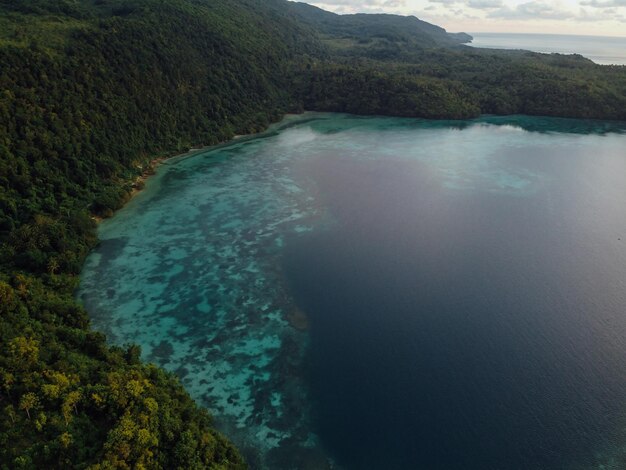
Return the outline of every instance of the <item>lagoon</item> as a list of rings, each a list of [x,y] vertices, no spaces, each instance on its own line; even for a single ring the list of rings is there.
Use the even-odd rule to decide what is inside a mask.
[[[177,374],[193,397],[212,411],[218,427],[242,449],[253,468],[438,469],[579,469],[622,468],[626,433],[626,123],[527,117],[486,117],[469,121],[439,121],[308,113],[289,117],[265,133],[189,157],[166,161],[140,194],[99,229],[101,243],[86,261],[78,296],[91,314],[94,327],[106,333],[112,343],[140,343],[145,358]]]

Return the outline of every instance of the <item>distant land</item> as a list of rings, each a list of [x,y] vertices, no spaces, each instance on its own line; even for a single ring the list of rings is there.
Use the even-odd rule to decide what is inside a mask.
[[[98,242],[93,218],[111,216],[142,183],[138,178],[153,171],[153,160],[226,141],[237,135],[262,131],[285,115],[306,110],[450,120],[472,118],[485,114],[518,114],[626,121],[626,67],[600,66],[579,55],[561,55],[473,48],[463,44],[469,36],[447,33],[444,29],[412,17],[392,15],[336,15],[305,4],[276,0],[0,0],[0,297],[0,381],[3,412],[0,416],[0,462],[8,468],[245,468],[242,456],[213,426],[209,414],[194,403],[175,376],[141,361],[138,346],[110,346],[104,335],[91,329],[89,313],[73,298],[85,257]]]

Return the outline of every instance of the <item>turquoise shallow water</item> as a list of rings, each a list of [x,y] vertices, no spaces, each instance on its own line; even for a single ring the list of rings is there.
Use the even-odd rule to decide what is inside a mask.
[[[430,121],[311,113],[286,119],[266,133],[190,157],[170,160],[149,180],[145,190],[98,229],[101,242],[85,263],[79,294],[98,328],[114,343],[140,343],[144,357],[176,373],[194,397],[211,410],[219,427],[243,449],[253,468],[545,468],[618,468],[626,414],[626,346],[620,332],[626,333],[626,250],[621,240],[626,240],[626,137],[623,123],[516,117],[487,117],[472,121]]]

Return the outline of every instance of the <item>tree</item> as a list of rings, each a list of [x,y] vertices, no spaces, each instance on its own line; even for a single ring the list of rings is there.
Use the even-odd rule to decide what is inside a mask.
[[[37,407],[39,404],[39,400],[36,394],[30,392],[22,396],[19,403],[19,408],[26,411],[28,417],[30,420],[30,410]]]
[[[73,410],[76,414],[78,412],[77,405],[80,400],[82,395],[80,391],[76,390],[69,393],[65,398],[62,405],[62,413],[64,417],[66,426],[71,420],[71,414]]]
[[[13,339],[9,342],[9,352],[12,360],[13,366],[16,370],[24,370],[33,366],[37,363],[39,356],[39,343],[35,339],[22,336],[20,336]]]
[[[54,257],[53,257],[48,260],[48,272],[52,275],[56,274],[58,271],[60,266],[59,263],[58,259]]]
[[[4,369],[0,369],[0,383],[7,395],[7,397],[11,398],[10,392],[15,382],[15,378],[14,374]]]

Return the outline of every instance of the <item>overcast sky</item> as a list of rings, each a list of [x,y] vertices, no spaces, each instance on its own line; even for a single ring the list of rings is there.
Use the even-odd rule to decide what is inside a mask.
[[[414,15],[421,19],[437,24],[452,32],[520,32],[626,36],[626,0],[437,0],[312,0],[307,2],[322,8],[340,13],[379,12]]]

